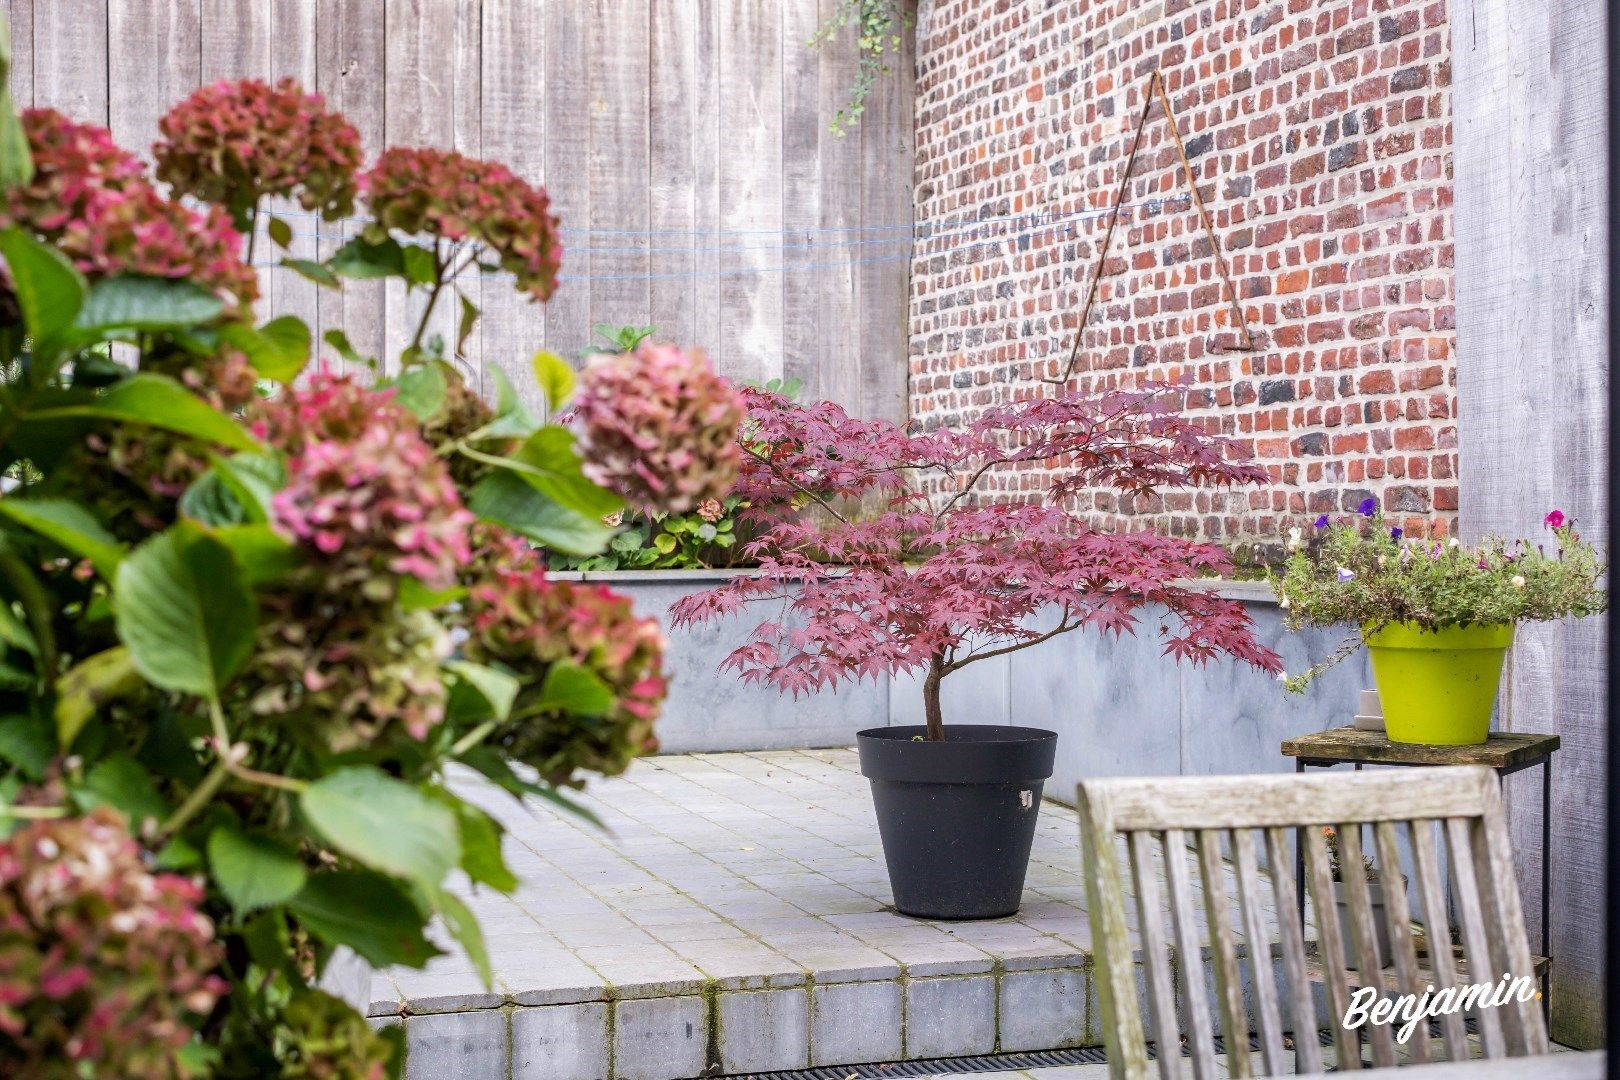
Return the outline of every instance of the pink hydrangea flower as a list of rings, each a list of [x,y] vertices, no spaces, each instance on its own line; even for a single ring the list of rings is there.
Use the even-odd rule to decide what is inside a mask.
[[[8,191],[0,201],[0,226],[20,226],[60,248],[87,277],[98,278],[123,273],[188,279],[214,291],[237,308],[247,309],[258,296],[257,276],[241,257],[242,239],[227,214],[215,207],[202,214],[160,195],[145,178],[141,163],[115,145],[104,128],[76,123],[52,110],[27,110],[21,118],[37,171],[30,183]]]
[[[580,769],[611,775],[622,772],[634,757],[657,749],[653,727],[668,689],[663,669],[665,642],[656,619],[636,617],[629,598],[597,584],[550,580],[535,553],[521,540],[499,533],[481,545],[482,568],[466,599],[471,634],[464,648],[469,660],[501,662],[526,680],[515,711],[522,712],[524,700],[534,698],[550,667],[565,662],[576,664],[595,676],[614,693],[614,704],[600,717],[580,717],[558,710],[526,722],[507,724],[491,735],[491,742],[516,759],[531,765],[553,784],[577,784]]]
[[[287,454],[287,484],[273,499],[274,521],[285,534],[313,550],[335,586],[392,595],[394,586],[387,576],[412,576],[434,591],[449,588],[470,557],[467,535],[473,522],[446,467],[420,435],[414,416],[393,402],[391,392],[372,390],[347,377],[321,370],[303,388],[285,388],[255,423],[255,431]]]
[[[706,501],[726,498],[736,478],[742,456],[736,436],[744,415],[744,402],[732,386],[715,372],[702,352],[664,344],[644,343],[625,355],[597,354],[584,369],[576,394],[571,421],[578,424],[586,474],[598,483],[614,490],[639,509],[686,513]]]
[[[452,241],[474,240],[493,252],[501,268],[515,275],[517,287],[543,302],[554,292],[562,254],[556,217],[550,213],[548,195],[514,174],[504,164],[482,161],[447,150],[387,148],[361,180],[367,203],[379,226],[409,234],[426,234]]]
[[[362,157],[359,134],[342,115],[328,110],[320,94],[307,94],[290,77],[272,86],[260,80],[224,81],[199,89],[171,109],[158,123],[162,138],[153,146],[157,179],[169,184],[174,194],[240,210],[267,196],[296,198],[302,207],[332,221],[353,212]]]

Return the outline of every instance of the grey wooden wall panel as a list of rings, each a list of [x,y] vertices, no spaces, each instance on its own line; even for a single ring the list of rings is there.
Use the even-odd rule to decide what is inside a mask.
[[[108,0],[35,0],[33,7],[33,104],[57,109],[74,118],[104,124],[108,122]]]
[[[808,276],[814,279],[821,200],[820,148],[827,126],[820,109],[821,55],[804,46],[822,19],[818,4],[784,4],[781,14],[781,74],[783,125],[783,177],[782,196],[783,244],[780,263],[785,269],[775,284],[780,291],[783,315],[782,376],[800,379],[815,393],[816,364],[822,333],[819,304],[805,301],[796,293],[795,282]],[[828,336],[838,331],[828,327]]]
[[[721,156],[720,207],[723,252],[720,285],[722,320],[715,352],[723,369],[741,378],[762,381],[782,374],[783,306],[779,277],[783,252],[768,241],[783,232],[782,178],[781,6],[764,4],[726,4],[721,6],[719,51]]]
[[[386,85],[385,26],[377,0],[319,0],[317,11],[317,87],[332,107],[342,112],[359,132],[367,161],[385,146]],[[328,291],[319,294],[320,332],[341,327],[361,356],[381,356],[383,343],[384,303],[382,286],[375,282],[350,282],[341,293]],[[321,225],[319,247],[323,257],[329,257],[356,229],[351,225],[336,223]]]
[[[698,265],[689,286],[693,325],[686,342],[715,352],[719,347],[725,314],[721,294],[727,255],[721,247],[736,240],[722,235],[721,175],[732,166],[729,134],[723,126],[723,90],[720,77],[722,32],[721,13],[725,0],[706,0],[696,9],[695,22],[697,65],[692,106],[693,157],[694,255]],[[728,373],[722,357],[715,358]]]
[[[272,69],[272,44],[287,28],[277,26],[276,7],[270,0],[200,0],[200,31],[199,82],[208,84],[224,79],[250,77],[268,79],[277,74]],[[305,86],[314,87],[314,72],[312,64],[304,78]],[[289,1],[287,9],[294,12],[302,5]]]
[[[1461,525],[1467,535],[1543,536],[1540,519],[1554,506],[1574,515],[1590,538],[1602,539],[1606,514],[1607,360],[1604,1],[1590,0],[1544,5],[1465,0],[1452,8],[1455,201]],[[1520,628],[1500,709],[1507,728],[1559,732],[1563,747],[1555,759],[1551,865],[1554,888],[1552,1018],[1553,1039],[1581,1047],[1602,1045],[1603,833],[1595,818],[1604,803],[1604,643],[1600,619]],[[1540,786],[1528,774],[1508,781],[1516,855],[1526,896],[1539,885]]]
[[[586,3],[560,5],[548,4],[545,9],[545,47],[542,70],[545,88],[544,181],[554,210],[565,229],[561,286],[544,308],[546,348],[572,360],[590,337],[590,287],[583,280],[595,272],[596,261],[591,251],[592,192],[588,168],[593,134],[591,118],[594,74],[587,45],[590,21]]]
[[[545,76],[546,38],[544,13],[538,4],[498,4],[487,7],[482,20],[482,134],[484,155],[507,164],[516,174],[533,183],[545,182],[547,80]],[[481,291],[483,350],[485,361],[513,372],[513,382],[531,406],[539,406],[532,379],[522,377],[521,365],[545,345],[544,309],[527,297],[495,282]]]
[[[860,247],[858,283],[860,302],[858,318],[862,327],[871,327],[872,345],[861,353],[859,413],[870,417],[903,414],[907,404],[909,335],[894,328],[905,327],[910,293],[905,275],[895,273],[896,257],[906,250],[903,245],[875,244]],[[911,202],[911,191],[900,192],[884,178],[894,173],[908,171],[912,157],[914,79],[897,79],[893,93],[871,97],[859,127],[862,152],[862,218],[869,222],[895,222],[907,219]],[[913,70],[913,37],[905,34],[900,57],[891,65],[902,72]],[[873,233],[872,238],[891,239],[897,233]]]
[[[106,63],[109,92],[109,127],[120,144],[149,160],[151,147],[158,134],[157,121],[170,106],[200,84],[200,0],[112,0],[108,7],[107,32],[110,51]]]
[[[592,80],[588,115],[591,132],[588,159],[580,164],[588,176],[592,194],[589,219],[592,270],[589,284],[590,324],[616,326],[642,323],[651,305],[649,250],[681,247],[669,237],[650,236],[650,184],[625,183],[625,177],[650,177],[649,117],[648,99],[651,63],[649,6],[646,0],[598,0],[590,5],[587,46]]]
[[[299,77],[355,122],[369,158],[386,145],[432,145],[505,161],[521,175],[546,186],[565,230],[564,284],[544,308],[507,295],[506,286],[473,277],[463,289],[486,315],[466,354],[477,371],[498,363],[527,389],[529,356],[543,346],[575,360],[598,324],[658,324],[662,337],[708,349],[722,371],[740,378],[801,377],[809,396],[834,396],[853,411],[904,416],[906,246],[866,242],[909,235],[875,228],[911,222],[910,46],[895,77],[879,82],[863,124],[837,139],[826,128],[856,76],[856,55],[847,38],[814,53],[804,43],[837,0],[169,0],[2,0],[25,52],[14,74],[20,102],[56,105],[78,117],[111,124],[120,140],[145,154],[162,111],[198,84],[229,77]],[[397,285],[355,284],[339,296],[284,272],[267,273],[262,314],[299,313],[319,332],[342,326],[362,354],[389,357],[409,341],[422,300]],[[283,207],[295,232],[294,255],[328,254],[358,230],[354,223],[321,223]],[[432,328],[453,343],[459,310],[448,301]],[[282,256],[261,237],[254,255],[262,265]]]
[[[9,82],[14,101],[20,104],[27,104],[34,99],[34,75],[33,42],[34,33],[33,0],[3,0],[0,7],[7,15],[12,42],[12,58]]]
[[[653,3],[650,13],[650,49],[659,59],[649,71],[649,157],[648,216],[652,245],[660,249],[652,259],[659,275],[649,282],[649,319],[669,340],[698,341],[694,286],[701,262],[698,250],[698,144],[705,134],[698,126],[701,71],[699,45],[700,27],[710,14],[706,9],[694,15],[669,4]]]
[[[885,231],[861,232],[863,175],[862,132],[857,128],[840,138],[829,134],[819,141],[820,200],[817,209],[819,242],[812,251],[815,278],[822,286],[812,298],[820,325],[826,328],[815,365],[817,379],[807,379],[806,395],[835,399],[858,413],[861,407],[861,358],[868,348],[887,348],[867,336],[867,327],[861,322],[856,261],[869,252],[906,249],[873,242],[893,235]],[[827,46],[820,50],[822,74],[818,88],[819,130],[826,131],[828,122],[843,107],[859,66],[856,52]],[[903,320],[897,323],[897,362],[904,365],[908,347]],[[838,8],[842,0],[820,0],[820,17],[825,20]],[[897,261],[886,265],[892,270],[908,265]]]

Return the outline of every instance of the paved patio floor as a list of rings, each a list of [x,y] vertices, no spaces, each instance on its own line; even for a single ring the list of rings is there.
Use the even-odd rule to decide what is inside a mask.
[[[608,826],[607,833],[541,803],[520,804],[480,781],[463,789],[509,828],[507,855],[522,884],[511,898],[485,891],[467,894],[486,929],[497,985],[487,989],[462,954],[438,958],[424,971],[394,970],[376,977],[370,1013],[382,1024],[405,1018],[411,1077],[543,1077],[547,1080],[660,1080],[834,1065],[1100,1045],[1075,813],[1049,800],[1042,809],[1022,909],[1015,917],[983,922],[929,922],[894,913],[867,786],[852,751],[842,749],[666,756],[639,761],[624,777],[594,785],[585,801]]]

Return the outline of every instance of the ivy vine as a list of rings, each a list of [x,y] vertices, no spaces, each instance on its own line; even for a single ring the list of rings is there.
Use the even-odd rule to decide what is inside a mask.
[[[841,137],[858,124],[868,99],[879,79],[893,73],[888,57],[899,50],[902,40],[901,32],[914,26],[913,16],[903,8],[903,0],[841,0],[836,9],[818,28],[807,43],[810,48],[819,49],[835,38],[847,27],[854,27],[859,55],[858,70],[845,104],[836,114],[829,126],[832,133]]]

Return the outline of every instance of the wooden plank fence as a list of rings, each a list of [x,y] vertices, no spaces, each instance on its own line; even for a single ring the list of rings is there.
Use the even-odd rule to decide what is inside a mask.
[[[1605,454],[1614,419],[1605,412],[1609,378],[1606,219],[1607,207],[1605,18],[1616,18],[1614,4],[1585,0],[1547,5],[1464,0],[1451,7],[1455,196],[1455,249],[1460,525],[1464,537],[1544,537],[1541,517],[1556,506],[1575,518],[1585,537],[1603,545],[1608,510]],[[1498,709],[1502,729],[1559,734],[1563,747],[1553,766],[1550,868],[1553,892],[1551,1009],[1553,1040],[1584,1048],[1603,1046],[1605,831],[1594,824],[1605,793],[1606,699],[1604,622],[1597,618],[1520,626]],[[1543,870],[1539,837],[1542,816],[1540,784],[1515,780],[1506,787],[1524,893],[1534,896]],[[1539,911],[1529,910],[1533,941],[1539,933]]]
[[[549,191],[564,228],[564,285],[544,309],[514,296],[497,281],[469,285],[485,319],[468,355],[482,371],[499,364],[527,387],[527,357],[541,347],[576,358],[597,324],[657,324],[662,337],[704,347],[725,373],[742,378],[800,377],[807,397],[832,397],[859,414],[899,419],[905,415],[912,170],[911,45],[899,61],[900,77],[881,81],[861,125],[841,139],[826,128],[856,74],[856,51],[847,40],[812,53],[804,42],[839,0],[172,0],[0,0],[13,26],[15,98],[109,126],[121,144],[146,153],[162,111],[191,88],[220,78],[293,76],[327,96],[359,129],[369,157],[386,145],[435,145],[502,160]],[[280,270],[267,272],[262,314],[298,313],[321,331],[341,324],[362,353],[398,352],[419,311],[399,286],[361,285],[338,297]],[[296,254],[329,253],[355,232],[356,225],[293,217]],[[454,315],[447,306],[440,332],[452,336]]]

